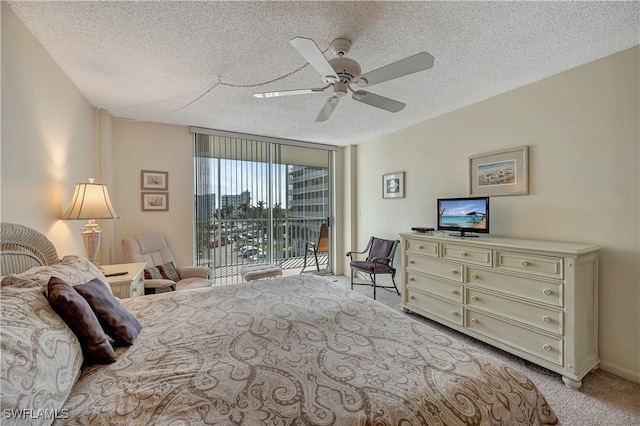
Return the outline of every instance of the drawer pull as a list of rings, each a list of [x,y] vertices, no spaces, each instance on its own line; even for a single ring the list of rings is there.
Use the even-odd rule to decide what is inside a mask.
[[[409,299],[414,300],[415,300],[415,296],[409,296]]]
[[[411,278],[410,276],[409,281],[415,281],[415,280],[412,276]]]
[[[451,274],[455,275],[459,273],[458,272],[457,270],[451,270]]]
[[[465,252],[461,252],[460,255],[462,257],[466,257],[467,255],[467,253]]]
[[[423,245],[419,245],[418,248],[419,249],[421,250],[425,248]]]
[[[529,263],[525,260],[524,259],[521,263],[522,266],[525,267],[529,266]]]
[[[473,278],[474,280],[479,278],[480,277],[476,274],[472,274],[471,276],[472,280]]]
[[[549,289],[544,289],[543,291],[544,295],[547,295],[548,296],[552,294],[552,291]]]
[[[551,318],[547,316],[545,316],[541,319],[546,323],[547,323],[551,322]]]
[[[544,346],[543,344],[543,349],[548,352],[551,350],[551,346],[547,344],[545,344]]]
[[[409,264],[415,264],[415,261],[411,260],[410,259]]]
[[[458,294],[457,290],[451,290],[451,294],[454,295]]]
[[[451,315],[453,316],[457,316],[459,314],[455,311],[451,311]]]
[[[472,320],[471,318],[471,323],[473,324],[477,324],[478,322],[478,320],[474,318]]]
[[[476,296],[472,296],[471,299],[473,301],[478,301],[478,297]]]

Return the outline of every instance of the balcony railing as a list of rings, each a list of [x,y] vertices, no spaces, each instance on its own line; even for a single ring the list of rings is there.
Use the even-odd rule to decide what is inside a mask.
[[[267,218],[251,219],[230,219],[217,220],[213,225],[199,223],[196,228],[196,261],[198,265],[209,266],[211,278],[215,276],[218,284],[227,284],[239,282],[238,271],[244,265],[263,263],[276,263],[284,269],[297,269],[303,267],[306,242],[318,242],[321,223],[326,222],[326,218],[288,218],[276,219],[270,223]],[[324,253],[319,256],[320,269],[325,269],[328,264],[328,254]],[[308,258],[308,270],[315,269],[315,260],[312,254]]]

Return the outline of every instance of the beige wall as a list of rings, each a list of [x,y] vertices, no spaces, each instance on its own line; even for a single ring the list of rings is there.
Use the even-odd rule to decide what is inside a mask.
[[[491,198],[491,230],[494,235],[592,243],[600,245],[600,351],[603,369],[640,382],[640,326],[639,263],[640,259],[639,94],[639,47],[620,53],[420,124],[388,136],[358,145],[357,188],[357,208],[350,213],[356,216],[361,211],[357,227],[357,241],[361,247],[371,234],[391,239],[414,226],[436,226],[436,198],[467,195],[468,156],[527,144],[530,148],[530,195]],[[383,200],[380,194],[381,173],[406,171],[406,198]]]
[[[54,243],[60,255],[85,253],[79,232],[85,221],[63,221],[59,219],[71,199],[76,182],[86,182],[88,177],[96,177],[97,151],[94,147],[94,122],[97,118],[93,108],[16,16],[6,2],[1,2],[1,9],[1,73],[2,77],[1,86],[1,141],[0,220],[8,222],[15,222],[29,226],[47,235]]]
[[[193,265],[193,148],[192,137],[187,127],[166,125],[112,118],[112,149],[113,161],[112,165],[114,189],[113,202],[121,217],[116,223],[114,239],[116,262],[123,262],[121,246],[122,239],[134,235],[148,233],[164,233],[178,265]],[[168,172],[169,194],[169,211],[142,212],[141,207],[141,170],[162,171]]]

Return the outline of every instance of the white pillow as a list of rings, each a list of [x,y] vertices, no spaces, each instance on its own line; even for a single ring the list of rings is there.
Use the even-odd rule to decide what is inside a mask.
[[[73,255],[66,255],[58,264],[47,266],[39,266],[31,268],[26,271],[19,274],[11,274],[3,278],[0,285],[25,288],[34,287],[42,287],[46,288],[51,277],[55,276],[72,285],[84,284],[96,278],[100,279],[111,290],[106,278],[100,269],[85,257]]]
[[[0,333],[1,369],[0,387],[2,391],[1,404],[2,413],[11,412],[6,410],[31,410],[32,419],[28,418],[34,424],[52,424],[57,409],[58,415],[64,415],[61,409],[79,375],[83,359],[82,351],[79,341],[71,330],[50,305],[42,288],[28,288],[2,287],[0,291]],[[13,418],[3,418],[2,424],[24,424],[25,419]]]

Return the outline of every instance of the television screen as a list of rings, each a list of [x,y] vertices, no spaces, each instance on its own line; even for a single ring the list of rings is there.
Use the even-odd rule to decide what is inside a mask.
[[[457,231],[461,233],[455,236],[465,236],[466,232],[475,233],[489,233],[489,197],[471,197],[469,198],[450,198],[437,200],[438,208],[438,230],[451,231]]]

